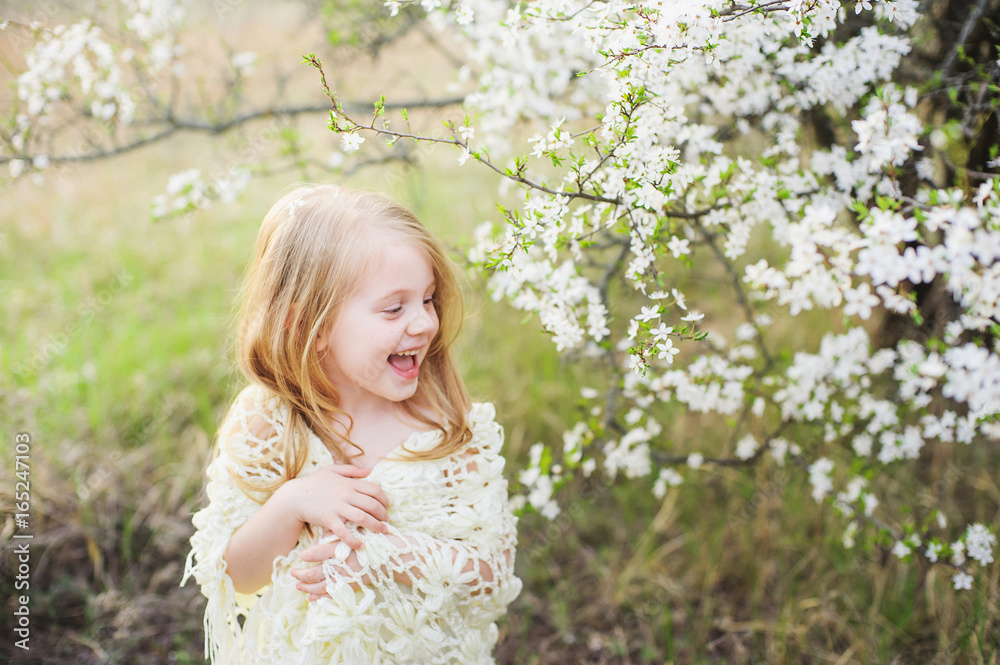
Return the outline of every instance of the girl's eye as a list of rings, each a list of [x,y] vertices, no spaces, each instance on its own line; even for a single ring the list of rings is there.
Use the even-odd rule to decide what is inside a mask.
[[[391,308],[384,310],[384,313],[391,314],[399,314],[402,310],[402,305],[398,305]]]
[[[435,300],[434,296],[429,296],[424,299],[423,303],[425,306],[432,305],[434,304]]]

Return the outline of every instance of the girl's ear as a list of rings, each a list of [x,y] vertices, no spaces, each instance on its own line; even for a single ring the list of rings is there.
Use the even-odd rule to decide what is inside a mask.
[[[327,349],[327,342],[326,335],[321,332],[316,339],[316,347],[317,355],[321,358],[325,353]]]
[[[292,332],[300,312],[300,307],[296,302],[292,302],[286,317],[285,325],[287,332]],[[325,334],[321,331],[316,340],[316,346],[318,355],[322,356],[325,352],[328,346]],[[300,331],[299,335],[305,335],[306,331]]]
[[[286,316],[285,325],[286,331],[290,332],[292,331],[297,318],[299,314],[299,305],[293,301]]]

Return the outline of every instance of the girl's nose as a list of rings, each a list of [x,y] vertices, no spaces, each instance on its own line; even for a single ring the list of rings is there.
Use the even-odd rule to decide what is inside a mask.
[[[432,308],[422,308],[416,313],[410,321],[407,327],[407,332],[412,335],[418,335],[426,333],[435,329],[437,325],[437,315],[435,310]]]

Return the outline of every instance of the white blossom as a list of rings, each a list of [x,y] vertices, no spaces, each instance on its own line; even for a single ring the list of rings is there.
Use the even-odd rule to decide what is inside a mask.
[[[993,548],[996,544],[996,536],[992,533],[982,524],[977,523],[968,526],[965,535],[965,544],[967,553],[970,558],[977,560],[980,564],[984,566],[994,561]]]
[[[342,139],[342,150],[346,153],[356,152],[365,141],[365,138],[355,131],[343,134]]]
[[[758,442],[752,435],[748,434],[740,439],[737,443],[735,452],[736,458],[743,460],[750,460],[755,454],[759,446]]]
[[[661,469],[655,482],[653,488],[653,493],[657,498],[661,499],[665,496],[667,487],[675,487],[680,485],[683,481],[683,477],[674,469],[670,467],[666,467]]]
[[[252,76],[255,71],[259,59],[257,54],[253,52],[241,52],[233,54],[230,58],[230,62],[234,69],[244,78]]]
[[[833,486],[831,478],[831,474],[834,467],[834,462],[828,458],[822,457],[812,463],[809,467],[809,481],[812,488],[812,497],[818,502],[832,490]]]
[[[953,586],[955,590],[970,590],[972,587],[973,577],[967,573],[963,572],[958,572],[952,576]]]

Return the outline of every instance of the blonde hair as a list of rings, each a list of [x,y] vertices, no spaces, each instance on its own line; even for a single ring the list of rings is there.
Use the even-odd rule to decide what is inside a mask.
[[[308,430],[313,431],[341,463],[352,458],[345,447],[361,448],[349,440],[351,417],[340,409],[338,392],[321,368],[317,339],[335,324],[346,302],[356,294],[364,278],[377,265],[387,239],[400,241],[423,250],[430,262],[436,283],[434,302],[440,324],[421,368],[416,393],[400,405],[416,421],[445,432],[439,444],[428,451],[408,452],[408,459],[432,459],[449,456],[472,437],[465,417],[471,401],[449,351],[463,319],[462,298],[456,271],[442,246],[408,209],[382,195],[328,185],[295,188],[277,201],[264,218],[257,239],[255,253],[244,283],[238,334],[238,357],[242,371],[253,382],[268,388],[287,407],[288,419],[276,445],[262,457],[238,461],[267,469],[280,457],[283,476],[268,486],[245,486],[248,490],[271,491],[299,474],[307,456]],[[347,439],[335,431],[333,423],[337,418],[348,421]]]

